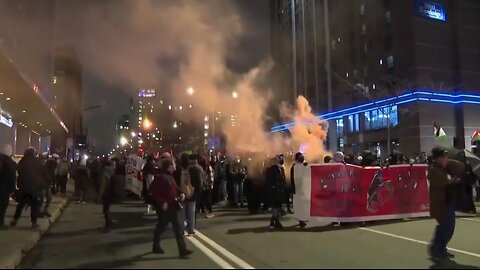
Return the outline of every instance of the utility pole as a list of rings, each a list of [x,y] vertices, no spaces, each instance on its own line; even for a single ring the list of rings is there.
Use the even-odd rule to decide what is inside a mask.
[[[327,88],[328,110],[329,112],[333,111],[332,83],[331,72],[331,59],[330,36],[329,10],[328,0],[324,0],[324,14],[325,36],[326,60],[325,66],[327,79]],[[333,122],[329,123],[328,138],[330,151],[335,152],[337,151],[337,141],[336,126],[336,122],[334,119]]]

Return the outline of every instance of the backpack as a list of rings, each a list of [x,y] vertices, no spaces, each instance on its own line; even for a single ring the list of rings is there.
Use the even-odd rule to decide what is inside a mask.
[[[180,184],[180,188],[181,192],[185,194],[185,198],[188,199],[189,199],[193,196],[194,192],[194,188],[191,183],[189,171],[185,169],[182,169],[181,171]]]

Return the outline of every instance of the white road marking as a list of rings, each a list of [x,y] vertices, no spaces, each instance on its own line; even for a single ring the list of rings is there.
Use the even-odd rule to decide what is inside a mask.
[[[189,237],[188,240],[200,250],[208,257],[223,269],[235,269],[234,267],[219,256],[196,239],[192,237]]]
[[[458,218],[461,220],[469,221],[476,222],[480,222],[480,219],[468,218]]]
[[[244,261],[221,246],[206,236],[201,233],[197,230],[196,229],[195,234],[195,235],[205,242],[218,252],[220,253],[237,265],[243,269],[255,269],[255,268]]]
[[[389,233],[368,228],[358,228],[361,230],[370,232],[378,234],[408,241],[420,244],[427,245],[428,247],[429,243],[427,242],[415,239]],[[446,248],[450,251],[478,258],[480,258],[480,254],[478,254],[466,251],[453,248]]]

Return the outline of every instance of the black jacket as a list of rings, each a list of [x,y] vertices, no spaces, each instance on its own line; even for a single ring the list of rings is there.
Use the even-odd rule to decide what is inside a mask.
[[[273,164],[267,171],[267,186],[273,191],[284,191],[286,187],[286,179],[284,167],[276,164]]]
[[[195,201],[199,199],[201,194],[202,190],[203,179],[205,174],[202,167],[197,163],[194,163],[188,167],[188,171],[190,175],[190,178],[191,184],[194,188],[194,193],[192,197],[186,200],[187,201]]]
[[[0,154],[0,192],[5,192],[5,194],[9,194],[13,192],[15,190],[17,165],[10,157],[3,154]]]
[[[19,189],[23,192],[32,194],[41,192],[43,189],[48,187],[48,174],[45,168],[39,159],[35,157],[25,157],[20,160],[18,167],[18,185]]]

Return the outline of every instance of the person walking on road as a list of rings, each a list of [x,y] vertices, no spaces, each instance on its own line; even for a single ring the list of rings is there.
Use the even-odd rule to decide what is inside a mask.
[[[17,164],[11,158],[13,150],[11,145],[4,145],[2,150],[0,154],[0,231],[9,227],[5,225],[5,216],[7,208],[9,204],[9,199],[11,194],[15,191],[16,179]]]
[[[111,205],[114,204],[120,203],[124,200],[126,196],[125,189],[125,179],[118,170],[116,163],[112,161],[107,161],[105,165],[103,173],[103,178],[101,181],[105,184],[103,192],[102,199],[103,212],[105,220],[105,228],[108,233],[112,228],[112,220],[110,210]]]
[[[66,195],[66,186],[68,181],[68,177],[70,172],[70,166],[67,157],[63,157],[57,167],[56,173],[57,183],[57,192],[60,192],[63,197],[67,196]]]
[[[430,195],[430,215],[439,223],[436,227],[432,242],[429,247],[429,252],[431,257],[436,260],[441,259],[453,258],[455,256],[447,251],[447,246],[454,233],[456,220],[455,211],[455,194],[456,186],[460,181],[458,175],[455,175],[455,171],[465,171],[460,168],[464,164],[449,159],[446,151],[441,148],[436,147],[432,151],[433,164],[428,167],[428,176]]]
[[[55,189],[55,172],[57,169],[58,164],[57,160],[55,156],[52,156],[46,161],[45,166],[47,173],[47,178],[48,184],[46,188],[44,189],[42,203],[44,198],[45,202],[43,208],[43,212],[42,210],[41,215],[44,217],[51,217],[51,216],[48,210],[51,202],[52,200],[52,189]]]
[[[200,203],[204,176],[205,174],[202,167],[198,163],[198,155],[190,155],[189,160],[188,172],[190,184],[193,189],[193,193],[191,197],[186,199],[185,204],[185,217],[187,224],[187,232],[190,236],[195,234],[196,222],[196,215],[198,207]]]
[[[90,174],[89,170],[86,165],[86,159],[82,158],[77,164],[74,174],[75,186],[75,193],[79,204],[80,203],[85,203],[86,201],[86,196],[87,186],[90,178]]]
[[[270,222],[269,228],[282,229],[283,225],[280,223],[279,219],[281,215],[282,206],[284,199],[286,180],[285,171],[283,166],[284,162],[284,155],[279,155],[275,157],[275,161],[273,165],[268,169],[267,174],[267,185],[269,189],[272,206],[272,216]]]
[[[39,215],[41,205],[42,193],[48,186],[48,177],[46,169],[40,160],[36,156],[36,152],[34,148],[28,148],[25,152],[23,157],[20,161],[18,167],[18,177],[19,201],[14,216],[14,218],[10,225],[14,228],[16,226],[24,208],[29,204],[31,211],[31,218],[32,228],[38,228],[37,220]]]
[[[214,175],[213,168],[205,158],[200,158],[199,162],[203,169],[205,173],[203,177],[203,188],[202,192],[201,199],[200,209],[202,213],[204,213],[206,218],[211,218],[214,216],[213,212],[212,201],[213,189],[215,184],[214,179]]]
[[[193,253],[192,251],[188,250],[185,241],[183,234],[182,227],[179,221],[179,217],[178,212],[181,208],[181,202],[186,197],[181,192],[179,188],[176,184],[172,174],[175,170],[175,163],[170,159],[162,159],[160,163],[160,169],[154,180],[150,186],[149,191],[151,197],[155,205],[157,216],[157,223],[154,234],[152,252],[156,254],[163,254],[165,253],[161,246],[161,236],[166,229],[168,224],[171,222],[177,243],[180,258],[184,258]]]

